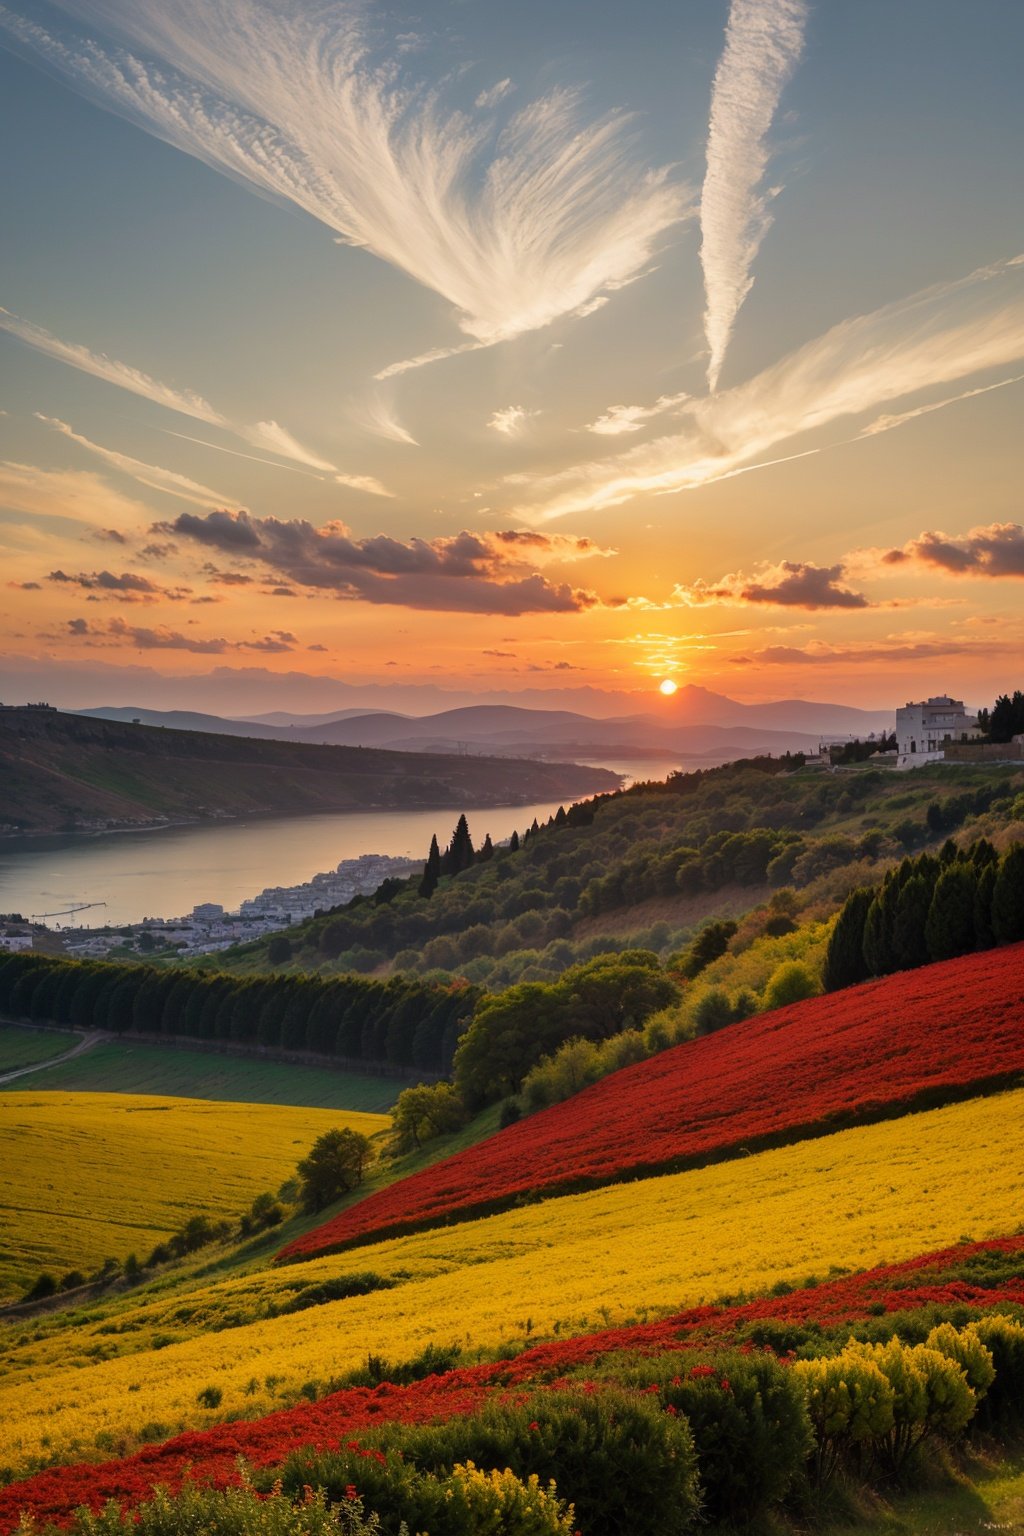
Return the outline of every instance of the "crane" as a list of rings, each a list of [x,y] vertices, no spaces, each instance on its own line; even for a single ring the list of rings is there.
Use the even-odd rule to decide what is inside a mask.
[[[46,918],[72,914],[95,907],[106,907],[106,901],[101,901],[82,904],[71,908],[44,914],[30,914],[30,921],[38,921]]]

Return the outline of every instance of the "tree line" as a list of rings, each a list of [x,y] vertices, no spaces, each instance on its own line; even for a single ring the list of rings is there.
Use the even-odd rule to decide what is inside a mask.
[[[877,885],[852,891],[839,913],[826,953],[823,980],[829,992],[871,978],[1024,939],[1024,843],[1013,844],[1001,858],[989,840],[983,838],[961,849],[948,840],[937,857],[929,853],[905,859]]]
[[[82,962],[29,953],[13,955],[0,966],[0,1014],[13,1019],[99,1030],[229,1042],[297,1052],[307,1051],[381,1067],[441,1073],[449,1071],[458,1039],[465,1030],[481,991],[464,983],[441,985],[401,976],[382,981],[353,976],[262,975],[243,977],[103,962]]]

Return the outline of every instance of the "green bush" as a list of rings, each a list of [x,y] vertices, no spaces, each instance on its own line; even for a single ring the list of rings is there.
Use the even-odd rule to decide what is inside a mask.
[[[937,1351],[959,1365],[963,1371],[968,1384],[980,1403],[996,1377],[992,1353],[970,1327],[958,1330],[949,1321],[932,1328],[925,1341],[927,1347]]]
[[[893,1427],[876,1442],[876,1450],[888,1470],[897,1475],[903,1470],[909,1458],[927,1437],[937,1435],[952,1439],[963,1430],[976,1410],[977,1400],[961,1367],[945,1355],[924,1345],[906,1345],[896,1337],[883,1344],[865,1344],[853,1342],[847,1347],[847,1354],[875,1363],[886,1377],[893,1392]]]
[[[990,1314],[969,1325],[966,1331],[973,1332],[992,1357],[995,1375],[982,1404],[982,1418],[990,1428],[1003,1429],[1017,1425],[1024,1419],[1024,1326],[1010,1317],[1000,1314]]]
[[[683,1417],[666,1413],[658,1400],[609,1387],[603,1390],[540,1390],[517,1402],[492,1402],[474,1414],[426,1426],[385,1425],[364,1437],[364,1446],[379,1448],[381,1460],[366,1459],[358,1448],[292,1458],[284,1472],[284,1487],[297,1493],[306,1484],[325,1487],[330,1498],[342,1497],[347,1484],[355,1482],[368,1507],[380,1512],[389,1533],[404,1518],[414,1530],[449,1536],[449,1527],[441,1524],[450,1501],[434,1505],[434,1491],[456,1465],[473,1462],[476,1468],[510,1470],[521,1480],[536,1474],[543,1488],[554,1482],[560,1495],[575,1507],[575,1524],[589,1536],[680,1536],[691,1528],[698,1509],[696,1461],[691,1433]]]
[[[613,1361],[606,1367],[615,1381],[641,1390],[657,1387],[656,1401],[669,1413],[690,1424],[702,1493],[702,1515],[713,1523],[750,1522],[783,1499],[802,1469],[814,1443],[802,1389],[790,1370],[768,1353],[744,1354],[731,1350],[692,1365],[673,1354],[624,1366]]]
[[[276,1492],[261,1496],[245,1477],[240,1487],[217,1490],[186,1485],[174,1496],[157,1487],[151,1500],[134,1509],[122,1509],[113,1501],[96,1514],[84,1509],[78,1510],[70,1527],[71,1536],[198,1536],[327,1536],[384,1536],[378,1516],[365,1514],[362,1500],[346,1498],[332,1506],[321,1493],[305,1492],[298,1503]],[[560,1527],[523,1527],[524,1531],[556,1530]],[[22,1525],[23,1536],[35,1530],[31,1522]]]
[[[775,970],[769,980],[762,997],[762,1005],[765,1011],[787,1006],[817,995],[821,992],[821,984],[806,965],[799,961],[794,960],[783,963]]]
[[[894,1426],[894,1393],[888,1379],[874,1362],[845,1350],[841,1355],[794,1362],[792,1371],[803,1392],[816,1443],[813,1467],[817,1486],[825,1485],[854,1450],[860,1451],[890,1434]]]

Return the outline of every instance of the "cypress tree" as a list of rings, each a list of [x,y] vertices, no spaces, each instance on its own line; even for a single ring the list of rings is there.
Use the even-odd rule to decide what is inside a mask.
[[[487,832],[484,842],[478,851],[476,856],[478,862],[483,863],[489,862],[494,856],[494,849],[491,837]]]
[[[1024,843],[1016,843],[1009,848],[1001,861],[993,890],[991,916],[994,935],[998,943],[1010,943],[1024,939]]]
[[[914,968],[927,963],[930,954],[924,933],[933,895],[931,884],[921,874],[913,874],[899,891],[895,907],[892,943],[897,969]]]
[[[974,923],[976,947],[981,950],[993,947],[996,942],[992,918],[993,899],[998,869],[997,863],[986,863],[979,869],[974,906]]]
[[[864,956],[864,936],[865,922],[874,897],[871,888],[862,888],[851,892],[839,914],[830,936],[823,968],[823,981],[826,990],[830,992],[864,981],[870,974]]]
[[[958,860],[947,865],[936,884],[928,914],[925,930],[925,937],[930,958],[937,961],[962,955],[973,950],[975,942],[974,910],[977,885],[977,873],[973,866],[964,861]]]
[[[456,874],[470,867],[474,859],[474,849],[465,814],[461,814],[454,830],[451,841],[441,859],[441,873],[447,875]]]
[[[432,836],[428,856],[418,890],[418,894],[425,899],[430,899],[436,889],[441,873],[441,857],[436,835]]]
[[[510,853],[518,852],[520,847],[520,840],[517,830],[513,829],[511,836],[509,840],[508,849]]]
[[[898,898],[899,888],[894,874],[890,871],[877,891],[867,912],[864,929],[863,950],[864,960],[870,974],[876,976],[889,974],[898,967],[892,940],[896,905]]]

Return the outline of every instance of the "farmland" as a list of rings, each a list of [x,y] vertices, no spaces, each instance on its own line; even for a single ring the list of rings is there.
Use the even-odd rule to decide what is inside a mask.
[[[0,1296],[13,1299],[41,1272],[91,1268],[134,1251],[140,1258],[194,1215],[235,1220],[259,1192],[278,1189],[321,1132],[342,1122],[371,1134],[387,1125],[385,1117],[288,1107],[220,1104],[163,1097],[45,1092],[35,1090],[0,1093],[0,1159],[5,1175],[0,1201]]]
[[[0,1075],[59,1056],[73,1046],[80,1037],[69,1031],[53,1031],[33,1030],[0,1024]]]
[[[142,1042],[113,1041],[98,1045],[84,1055],[12,1083],[11,1089],[157,1095],[205,1100],[275,1104],[382,1114],[388,1112],[403,1084],[397,1080],[293,1064],[286,1064],[197,1050],[175,1049]],[[28,1031],[10,1031],[30,1038],[73,1042],[75,1037],[62,1034],[30,1035]]]
[[[480,1209],[507,1205],[520,1194],[596,1185],[788,1136],[844,1116],[877,1116],[883,1109],[985,1079],[996,1080],[1024,1071],[1024,947],[1018,946],[906,973],[778,1010],[675,1048],[623,1071],[471,1148],[362,1201],[291,1244],[281,1257],[299,1257],[370,1240],[375,1234],[447,1221]]]
[[[249,1416],[295,1398],[311,1377],[322,1383],[361,1364],[384,1343],[391,1358],[406,1359],[430,1345],[498,1346],[709,1302],[726,1292],[762,1290],[778,1282],[797,1284],[808,1274],[893,1262],[955,1242],[966,1232],[977,1238],[1013,1230],[1024,1195],[1019,1149],[1024,1133],[1024,1090],[950,1106],[705,1168],[563,1198],[445,1230],[401,1237],[356,1252],[203,1285],[119,1314],[99,1329],[80,1328],[10,1350],[0,1401],[5,1440],[0,1459],[17,1469],[129,1445],[143,1427],[151,1440],[234,1414]],[[370,1271],[395,1287],[273,1318],[267,1314],[300,1286]],[[209,1386],[221,1394],[215,1414],[196,1399]]]

